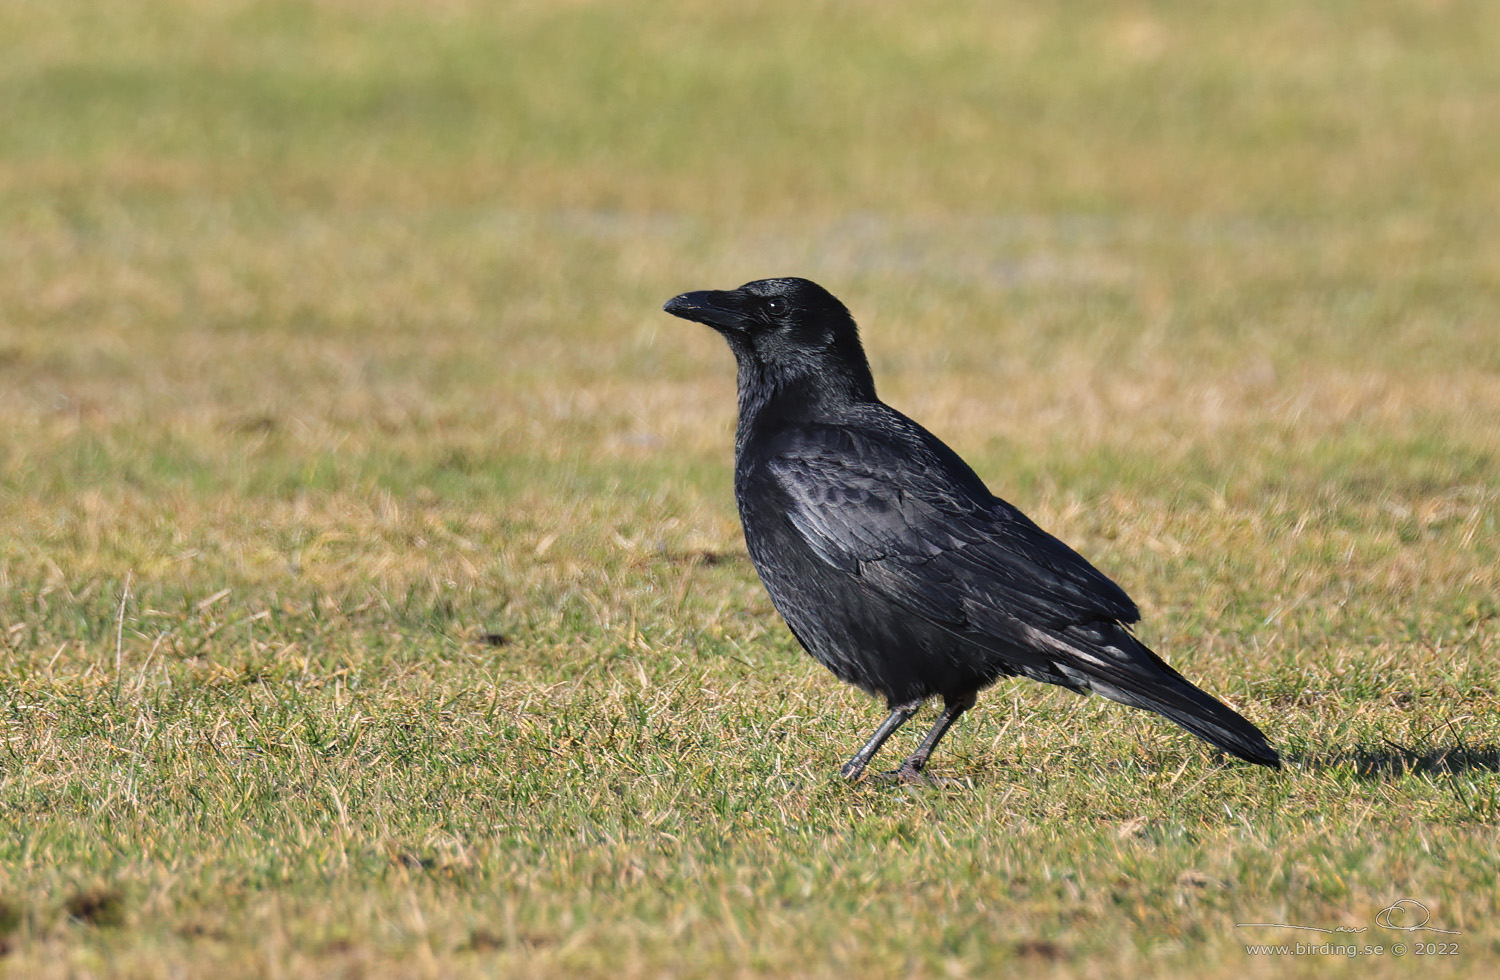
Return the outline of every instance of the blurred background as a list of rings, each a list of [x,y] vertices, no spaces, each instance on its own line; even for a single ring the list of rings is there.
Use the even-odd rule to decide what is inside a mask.
[[[1500,75],[1493,5],[1442,0],[1254,5],[1179,3],[546,3],[161,0],[124,5],[16,1],[0,11],[0,404],[6,575],[22,581],[122,579],[179,590],[205,575],[229,583],[437,589],[442,581],[529,589],[538,551],[596,559],[626,543],[649,551],[738,548],[728,486],[733,376],[718,338],[658,311],[677,292],[795,273],[842,296],[862,323],[882,394],[973,457],[998,491],[1066,523],[1110,490],[1148,512],[1230,503],[1255,525],[1305,524],[1311,499],[1406,523],[1408,537],[1435,520],[1491,528],[1500,396]],[[430,524],[474,547],[461,563]]]
[[[170,580],[179,546],[231,578],[277,577],[295,543],[238,523],[306,489],[409,501],[423,488],[446,498],[479,492],[525,510],[574,481],[643,487],[708,488],[696,533],[733,540],[726,489],[733,373],[717,338],[658,312],[675,292],[792,273],[818,280],[847,301],[862,324],[884,395],[983,462],[1001,492],[1084,469],[1130,483],[1200,480],[1211,487],[1414,478],[1466,486],[1494,477],[1500,295],[1500,67],[1490,43],[1500,22],[1493,5],[1442,0],[1256,5],[1177,3],[548,3],[160,0],[124,5],[17,1],[0,9],[0,392],[11,574],[123,572]],[[90,510],[158,512],[176,526],[122,531]],[[508,532],[556,534],[511,515]],[[97,523],[84,545],[59,533]]]

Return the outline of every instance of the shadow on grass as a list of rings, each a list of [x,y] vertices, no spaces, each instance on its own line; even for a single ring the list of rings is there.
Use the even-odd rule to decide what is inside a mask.
[[[1475,772],[1500,772],[1500,747],[1495,744],[1438,746],[1415,748],[1388,742],[1378,746],[1359,745],[1306,756],[1297,761],[1309,769],[1353,768],[1358,777],[1372,779],[1378,779],[1425,773],[1451,775]]]

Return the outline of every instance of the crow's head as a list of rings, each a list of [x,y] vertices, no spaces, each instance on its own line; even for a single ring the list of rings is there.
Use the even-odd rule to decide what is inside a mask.
[[[730,291],[709,290],[684,293],[664,304],[666,313],[708,325],[726,338],[740,365],[742,383],[751,378],[778,388],[793,385],[820,384],[853,398],[874,399],[873,383],[855,323],[846,307],[820,285],[799,277],[757,280]]]

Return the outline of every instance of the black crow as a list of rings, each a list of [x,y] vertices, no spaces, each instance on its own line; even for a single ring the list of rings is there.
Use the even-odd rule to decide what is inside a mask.
[[[1280,757],[1255,725],[1193,685],[1134,637],[1127,626],[1139,620],[1138,608],[1120,587],[1005,501],[995,497],[963,459],[927,430],[879,400],[855,324],[843,303],[805,278],[752,281],[736,290],[687,292],[665,303],[665,312],[711,326],[727,340],[738,362],[738,421],[735,443],[735,493],[749,554],[776,608],[802,646],[840,679],[886,699],[891,713],[841,772],[856,781],[885,740],[934,695],[946,705],[934,725],[893,776],[918,783],[931,752],[980,691],[1002,677],[1019,675],[1155,711],[1232,755],[1276,768]]]

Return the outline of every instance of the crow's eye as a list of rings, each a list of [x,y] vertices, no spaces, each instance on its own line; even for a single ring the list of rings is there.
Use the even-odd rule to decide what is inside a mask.
[[[773,316],[780,316],[787,312],[788,304],[784,298],[777,296],[773,296],[766,300],[764,306],[766,312]]]

